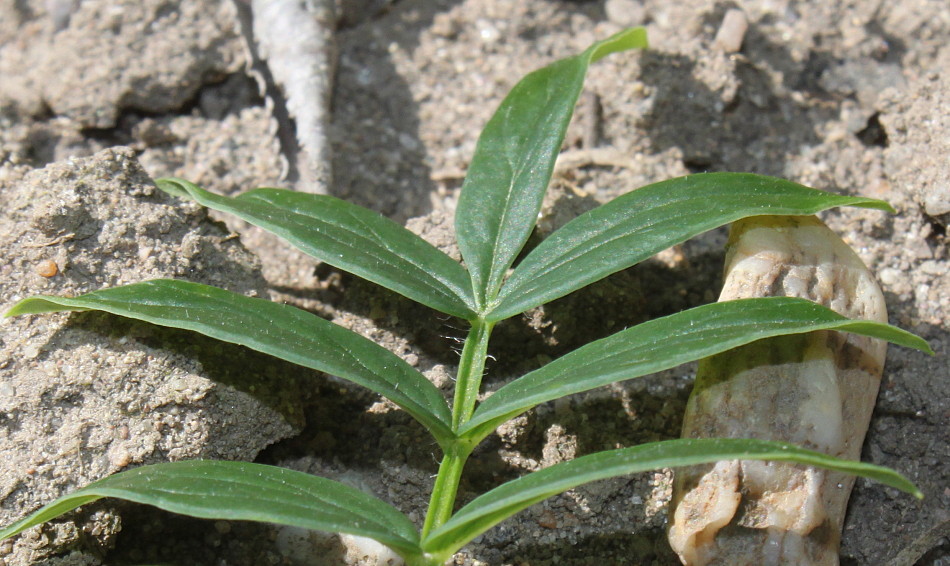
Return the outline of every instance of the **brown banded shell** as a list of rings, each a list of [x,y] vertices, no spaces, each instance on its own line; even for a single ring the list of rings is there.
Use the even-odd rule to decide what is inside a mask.
[[[784,441],[847,459],[858,459],[878,391],[887,343],[877,339],[836,332],[825,331],[763,340],[701,361],[684,420],[682,437],[740,437]],[[676,470],[669,541],[686,566],[837,565],[840,536],[853,476],[793,464],[749,461],[723,461],[715,464]],[[851,318],[887,322],[884,298],[875,280],[853,250],[815,217],[760,216],[734,222],[728,243],[724,285],[719,301],[753,297],[790,296],[810,299]]]

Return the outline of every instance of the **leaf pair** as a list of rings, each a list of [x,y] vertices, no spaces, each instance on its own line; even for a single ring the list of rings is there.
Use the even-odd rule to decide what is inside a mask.
[[[477,270],[479,255],[469,264],[474,289],[464,268],[422,238],[377,213],[336,198],[277,189],[256,189],[232,198],[215,195],[182,179],[158,179],[158,186],[171,194],[186,196],[210,208],[233,214],[280,236],[307,254],[385,287],[436,310],[471,321],[479,317],[496,322],[549,302],[644,260],[669,247],[734,220],[757,215],[807,215],[843,205],[892,211],[889,205],[876,199],[835,195],[776,178],[740,173],[705,173],[658,182],[627,193],[570,221],[535,248],[516,268],[489,305],[485,303],[495,281],[500,262]],[[509,207],[495,212],[500,216],[486,232],[510,231],[516,218],[522,227],[533,227],[538,210],[518,210],[512,202]],[[474,198],[460,199],[456,221],[469,223],[479,212]],[[467,240],[458,227],[460,246],[488,247],[489,241],[471,242],[473,228]],[[513,256],[506,246],[503,251],[511,263],[524,244],[521,240]],[[487,192],[472,183],[464,195]],[[490,193],[477,202],[492,202],[498,195]],[[500,142],[482,139],[480,148]]]
[[[0,531],[1,540],[104,497],[113,497],[199,518],[257,521],[368,537],[387,545],[413,564],[440,564],[474,537],[521,510],[574,487],[598,480],[666,467],[700,464],[723,459],[791,461],[864,476],[922,497],[915,486],[893,470],[862,463],[843,461],[820,453],[777,442],[739,439],[679,439],[596,453],[532,473],[487,492],[464,506],[446,523],[421,541],[413,524],[394,507],[356,489],[324,478],[281,468],[244,462],[190,461],[145,466],[110,476],[62,497],[32,515]]]
[[[460,429],[453,432],[450,411],[440,391],[408,363],[370,340],[300,309],[257,298],[247,297],[207,285],[177,280],[155,280],[88,293],[77,298],[38,296],[21,301],[7,312],[7,316],[65,311],[98,310],[160,325],[195,331],[214,338],[245,346],[303,366],[332,374],[368,388],[394,402],[418,420],[442,446],[461,438],[482,439],[504,422],[541,403],[613,383],[661,371],[769,337],[820,330],[839,330],[876,337],[912,348],[930,351],[925,341],[896,327],[869,321],[851,320],[805,299],[783,297],[748,299],[706,305],[644,323],[591,343],[513,381],[489,397]]]

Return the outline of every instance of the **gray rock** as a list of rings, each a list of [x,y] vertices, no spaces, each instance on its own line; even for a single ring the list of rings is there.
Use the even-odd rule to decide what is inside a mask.
[[[300,395],[278,361],[187,332],[171,330],[98,313],[22,316],[2,320],[0,330],[0,524],[6,525],[53,499],[97,479],[135,465],[196,458],[252,459],[265,447],[298,431],[301,421]],[[257,260],[219,225],[209,222],[202,207],[170,198],[156,188],[140,167],[129,149],[115,148],[88,158],[53,164],[0,187],[0,204],[7,215],[0,227],[0,246],[6,253],[0,281],[0,304],[5,311],[18,299],[37,294],[74,295],[101,288],[161,277],[176,277],[224,287],[244,295],[266,294]],[[34,529],[0,550],[5,564],[24,564],[62,550],[90,534],[103,545],[121,528],[121,518],[107,507],[91,515]]]
[[[178,108],[194,96],[204,81],[236,70],[242,62],[240,41],[233,25],[233,7],[227,2],[188,2],[172,3],[155,0],[86,0],[78,4],[51,3],[46,19],[38,7],[29,21],[5,34],[0,27],[0,73],[13,79],[0,84],[0,101],[6,99],[33,113],[41,112],[45,105],[55,114],[72,118],[83,127],[108,128],[115,125],[119,112],[126,107],[155,113]]]

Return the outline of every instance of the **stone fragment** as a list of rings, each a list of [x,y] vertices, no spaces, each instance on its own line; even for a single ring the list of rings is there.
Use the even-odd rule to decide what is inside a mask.
[[[22,108],[67,117],[83,128],[113,128],[123,109],[131,109],[157,113],[179,108],[194,97],[200,87],[237,70],[242,61],[240,41],[232,25],[231,5],[224,2],[166,2],[159,0],[85,0],[78,2],[61,1],[49,2],[50,18],[40,18],[19,28],[15,37],[30,37],[25,49],[19,41],[0,41],[0,75],[16,79],[0,81],[0,100],[9,99]]]
[[[727,53],[736,53],[740,51],[746,33],[749,25],[748,20],[744,12],[738,9],[731,9],[726,12],[721,25],[715,37],[714,44],[723,51]]]
[[[98,312],[11,317],[0,321],[0,524],[5,526],[58,497],[105,476],[137,465],[194,458],[253,460],[264,447],[298,432],[302,425],[302,398],[295,372],[279,361],[184,331],[175,331]],[[209,221],[203,208],[169,197],[156,188],[128,148],[114,148],[86,158],[55,163],[0,186],[0,205],[6,217],[0,225],[0,246],[6,258],[0,288],[0,312],[5,312],[16,300],[39,294],[72,296],[106,287],[163,277],[182,278],[250,295],[266,295],[267,289],[257,260],[220,226]],[[5,564],[36,564],[69,548],[80,550],[108,542],[121,528],[121,517],[107,503],[100,513],[76,516],[28,531],[10,541],[8,552],[0,553]],[[36,269],[45,260],[57,265],[54,276]]]
[[[642,2],[635,0],[607,0],[604,7],[608,20],[619,25],[627,27],[642,25],[646,18],[646,13]]]
[[[686,412],[682,436],[755,438],[788,442],[842,458],[859,459],[882,374],[886,343],[877,339],[836,332],[825,331],[763,340],[701,361]],[[669,542],[687,566],[837,565],[839,541],[853,476],[790,464],[752,461],[723,461],[676,472]],[[753,297],[788,296],[807,298],[851,318],[886,322],[885,302],[874,278],[852,249],[815,217],[784,217],[760,216],[733,223],[727,255],[724,287],[719,301]]]

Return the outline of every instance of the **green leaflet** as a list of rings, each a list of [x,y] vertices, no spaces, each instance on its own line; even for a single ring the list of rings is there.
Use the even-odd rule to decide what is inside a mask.
[[[159,188],[175,196],[190,198],[207,207],[230,213],[279,236],[311,256],[385,287],[441,312],[467,319],[474,317],[474,306],[468,274],[458,263],[412,232],[373,211],[330,196],[309,194],[280,189],[255,189],[233,198],[216,195],[182,179],[169,178],[155,180]]]
[[[495,304],[485,319],[499,321],[577,290],[608,275],[636,264],[667,248],[708,230],[744,217],[759,215],[809,215],[829,208],[846,205],[892,210],[884,201],[860,197],[841,196],[805,187],[785,180],[745,173],[706,173],[677,178],[646,186],[621,196],[572,220],[547,238],[520,263],[503,286]]]
[[[471,276],[477,305],[482,306],[494,297],[506,272],[526,242],[534,225],[589,64],[610,53],[647,46],[645,29],[637,28],[621,32],[604,41],[596,43],[579,55],[558,61],[523,78],[509,93],[482,132],[464,182],[456,213],[456,229],[460,249]]]
[[[419,554],[418,535],[414,526],[405,516],[387,503],[349,486],[323,478],[282,468],[243,462],[207,461],[188,461],[144,466],[110,476],[57,499],[26,518],[0,531],[0,540],[8,538],[26,529],[53,519],[84,504],[107,496],[150,505],[172,512],[202,518],[258,521],[332,532],[338,532],[370,537],[403,554]]]
[[[475,499],[458,511],[452,518],[422,541],[422,547],[428,552],[448,555],[488,529],[523,509],[550,497],[580,485],[603,479],[661,468],[694,465],[725,460],[768,460],[800,463],[867,477],[922,498],[922,493],[908,480],[893,470],[860,462],[841,460],[821,453],[799,448],[788,444],[750,439],[676,439],[591,454],[532,473],[502,485]]]
[[[745,299],[706,305],[647,322],[584,346],[504,386],[482,403],[458,434],[482,438],[503,422],[541,403],[615,382],[642,376],[725,351],[763,338],[821,330],[837,330],[872,336],[931,353],[929,345],[919,337],[889,325],[868,321],[851,320],[815,303],[803,299],[783,297]]]
[[[399,357],[364,337],[303,310],[261,299],[247,297],[211,286],[176,280],[154,280],[94,292],[73,298],[40,296],[24,299],[10,309],[5,316],[63,311],[99,310],[164,326],[192,330],[217,339],[245,346],[306,367],[326,372],[362,385],[391,400],[425,425],[440,443],[451,439],[450,414],[441,392],[417,371]]]

